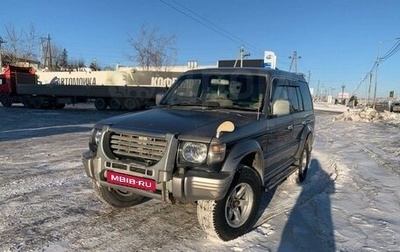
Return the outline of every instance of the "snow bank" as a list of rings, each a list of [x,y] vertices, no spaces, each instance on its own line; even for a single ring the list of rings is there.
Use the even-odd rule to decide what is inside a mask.
[[[348,110],[349,108],[344,105],[338,104],[333,104],[325,102],[314,102],[314,109],[317,110],[323,111],[336,112],[344,112]]]
[[[334,117],[333,121],[360,121],[364,122],[385,121],[390,121],[391,123],[400,124],[400,114],[393,113],[388,111],[380,112],[372,108],[363,108],[365,109],[357,110],[350,110],[343,113],[335,117]]]

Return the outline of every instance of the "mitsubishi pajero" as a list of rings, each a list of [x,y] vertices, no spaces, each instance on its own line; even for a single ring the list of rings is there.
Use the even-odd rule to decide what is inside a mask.
[[[94,125],[88,151],[83,154],[83,161],[86,173],[93,181],[94,190],[101,200],[115,207],[130,207],[140,203],[147,197],[168,202],[193,202],[197,204],[197,214],[200,225],[207,233],[222,240],[231,240],[249,231],[255,223],[262,193],[274,187],[294,173],[300,183],[306,178],[314,137],[314,112],[309,87],[303,75],[274,69],[252,68],[216,68],[193,70],[184,73],[161,98],[155,107],[144,111],[129,113],[100,121]]]

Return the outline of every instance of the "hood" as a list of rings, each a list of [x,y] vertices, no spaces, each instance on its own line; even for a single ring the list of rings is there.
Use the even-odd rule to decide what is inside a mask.
[[[202,138],[210,138],[215,136],[217,127],[223,122],[228,120],[233,122],[236,128],[239,128],[249,122],[250,118],[254,119],[254,115],[250,115],[246,116],[232,112],[224,112],[212,110],[192,110],[178,109],[157,108],[149,110],[134,113],[130,113],[119,116],[109,118],[98,123],[101,125],[108,125],[114,128],[136,131],[160,134],[175,133],[188,137],[194,136]]]

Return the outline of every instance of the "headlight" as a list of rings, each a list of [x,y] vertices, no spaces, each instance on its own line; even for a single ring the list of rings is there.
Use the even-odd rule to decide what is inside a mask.
[[[182,157],[183,157],[185,161],[199,164],[204,162],[207,158],[208,149],[206,144],[201,143],[189,142],[185,142],[182,147]]]
[[[100,142],[102,132],[101,129],[97,128],[93,128],[91,133],[91,137],[89,143],[89,147],[91,151],[96,152],[97,150],[97,148]]]

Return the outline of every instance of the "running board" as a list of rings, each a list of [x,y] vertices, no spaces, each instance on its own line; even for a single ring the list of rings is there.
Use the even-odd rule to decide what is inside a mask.
[[[265,188],[265,192],[267,192],[275,187],[290,176],[292,174],[297,171],[298,166],[290,166],[284,173],[278,174],[281,176],[277,176],[275,177],[271,180],[264,186]]]

